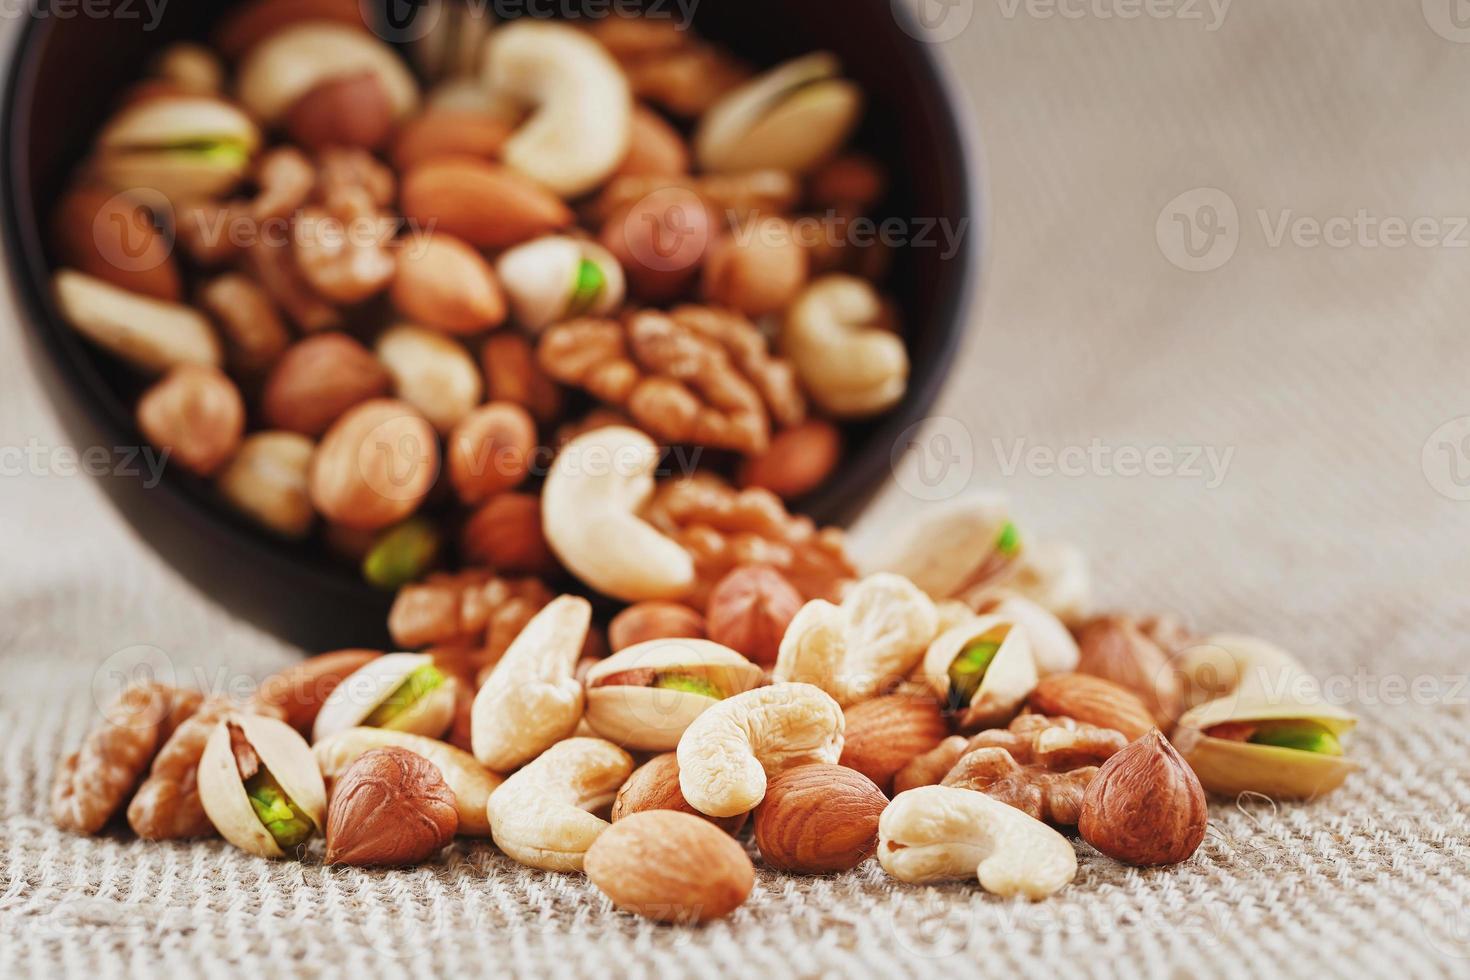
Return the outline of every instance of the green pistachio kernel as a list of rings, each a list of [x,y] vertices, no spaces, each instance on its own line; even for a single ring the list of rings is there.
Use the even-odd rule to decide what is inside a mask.
[[[245,784],[247,795],[258,818],[282,849],[290,849],[301,845],[312,836],[315,827],[310,818],[293,802],[268,771],[263,768]]]
[[[164,144],[157,148],[163,151],[200,157],[210,162],[232,167],[241,167],[248,163],[250,156],[250,151],[246,144],[237,140],[200,138],[202,139],[181,141]]]
[[[439,687],[446,681],[444,676],[433,664],[426,664],[411,672],[397,688],[367,716],[362,723],[364,727],[384,727],[401,715],[418,700]]]
[[[1004,557],[1012,557],[1020,551],[1021,541],[1018,529],[1013,522],[1007,522],[1003,529],[996,543],[996,548]]]
[[[948,676],[950,681],[949,706],[952,711],[960,711],[969,706],[1000,649],[1004,636],[995,639],[992,632],[970,642],[948,667]]]
[[[671,690],[700,695],[716,700],[723,700],[724,694],[719,688],[707,679],[685,674],[671,674],[659,674],[654,681],[653,688]]]
[[[1266,745],[1332,756],[1341,756],[1343,752],[1340,741],[1331,730],[1317,723],[1308,721],[1285,721],[1262,724],[1248,740],[1252,744]]]
[[[396,590],[422,576],[434,562],[439,552],[442,537],[434,525],[423,519],[413,519],[387,531],[377,540],[364,559],[362,566],[363,575],[369,584],[384,590]]]
[[[574,281],[572,296],[568,304],[567,317],[582,316],[592,309],[601,296],[607,284],[606,277],[602,269],[597,263],[587,259],[582,259],[579,264]]]

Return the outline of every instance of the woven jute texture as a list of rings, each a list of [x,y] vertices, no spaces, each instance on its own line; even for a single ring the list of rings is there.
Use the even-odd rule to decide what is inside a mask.
[[[1078,880],[1056,899],[1034,906],[996,900],[970,885],[897,887],[872,861],[844,876],[801,879],[760,872],[752,900],[727,920],[699,929],[656,927],[616,912],[582,879],[521,870],[486,846],[458,844],[434,867],[382,873],[255,861],[218,842],[160,845],[66,836],[49,825],[44,801],[54,765],[97,715],[92,690],[139,645],[158,648],[185,682],[218,687],[271,672],[299,654],[235,619],[167,567],[112,513],[92,480],[67,474],[62,439],[7,324],[0,339],[0,717],[0,975],[429,977],[467,974],[695,976],[1463,976],[1470,971],[1470,692],[1465,685],[1470,621],[1470,445],[1450,422],[1470,415],[1464,312],[1470,185],[1463,93],[1470,90],[1470,45],[1458,43],[1448,0],[1236,0],[1217,23],[1220,4],[958,0],[947,16],[971,18],[943,50],[961,75],[983,133],[993,209],[983,305],[938,416],[913,444],[928,466],[906,464],[855,535],[858,546],[893,532],[929,501],[971,486],[1008,491],[1025,526],[1085,547],[1103,606],[1176,610],[1201,629],[1258,632],[1296,651],[1364,720],[1350,747],[1365,767],[1342,791],[1313,804],[1217,801],[1207,842],[1186,866],[1146,873],[1120,867],[1081,844]],[[1196,247],[1210,271],[1185,271],[1169,203],[1181,194],[1201,236],[1218,196],[1236,208],[1234,257]],[[1278,226],[1354,216],[1428,220],[1428,240],[1393,247],[1360,226],[1331,246]],[[1122,449],[1155,450],[1143,473]],[[13,455],[31,445],[39,464]]]

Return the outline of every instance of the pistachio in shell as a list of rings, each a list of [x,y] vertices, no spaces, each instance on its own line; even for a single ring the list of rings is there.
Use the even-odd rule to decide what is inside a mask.
[[[933,641],[925,655],[922,671],[932,690],[945,701],[960,728],[970,730],[1004,725],[1012,719],[1038,682],[1039,677],[1026,630],[1018,624],[999,616],[977,616],[948,630]]]
[[[210,737],[201,758],[198,775],[200,801],[212,824],[226,840],[248,853],[267,858],[282,858],[324,827],[326,808],[325,786],[314,755],[304,739],[285,722],[250,714],[232,714],[221,720]]]
[[[354,727],[375,727],[438,738],[453,721],[455,695],[453,687],[428,654],[392,653],[371,661],[345,679],[334,689],[319,713],[313,727],[313,742]]]

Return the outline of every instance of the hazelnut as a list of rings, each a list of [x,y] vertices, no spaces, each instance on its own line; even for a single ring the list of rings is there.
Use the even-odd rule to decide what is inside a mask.
[[[137,422],[144,436],[155,446],[168,452],[171,459],[192,473],[207,476],[217,471],[233,457],[242,442],[245,423],[244,403],[236,386],[227,376],[215,368],[196,365],[184,365],[175,368],[143,395],[137,407]]]
[[[753,318],[781,313],[791,306],[806,285],[809,273],[809,259],[806,251],[796,240],[789,223],[783,219],[767,217],[714,241],[705,264],[702,295],[710,302],[733,309]]]
[[[448,440],[447,462],[450,479],[461,501],[468,505],[476,505],[495,495],[512,489],[525,480],[530,468],[537,441],[536,423],[523,408],[513,403],[497,402],[476,409],[455,426]]]
[[[1209,823],[1206,797],[1197,775],[1157,728],[1104,762],[1086,790],[1078,829],[1083,839],[1108,857],[1137,866],[1171,865],[1186,861],[1201,845]]]
[[[845,767],[822,764],[809,764],[790,769],[772,779],[754,819],[755,839],[764,863],[776,869],[812,874],[850,870],[875,853],[877,845],[879,819],[889,801],[873,782],[863,775]]]
[[[696,611],[679,603],[660,601],[646,601],[631,605],[615,616],[609,625],[609,642],[614,653],[650,640],[682,638],[703,639],[707,636],[705,618]]]
[[[860,772],[886,792],[891,789],[895,775],[913,759],[936,748],[951,733],[939,705],[933,698],[891,695],[858,703],[845,708],[845,740],[839,764]]]
[[[518,493],[503,493],[490,498],[466,523],[460,539],[460,549],[464,557],[475,564],[482,564],[504,573],[540,575],[549,574],[555,570],[556,563],[542,533],[540,499],[535,495]]]
[[[600,240],[605,248],[614,255],[625,270],[630,292],[644,301],[654,303],[670,301],[683,295],[698,275],[715,232],[715,220],[699,196],[687,188],[671,187],[660,189],[616,211],[603,226]]]
[[[335,781],[327,814],[327,863],[366,866],[410,866],[430,859],[451,842],[459,826],[456,798],[436,766],[419,755],[400,748],[382,748],[365,753]]]
[[[313,459],[309,479],[309,492],[315,507],[330,521],[357,530],[371,530],[397,523],[416,511],[435,482],[439,467],[439,449],[435,433],[426,420],[408,405],[395,400],[379,399],[363,403],[347,413],[325,434]]]
[[[664,176],[677,176],[690,173],[690,153],[681,134],[657,112],[640,105],[635,107],[632,118],[632,129],[629,152],[618,168],[616,176],[641,175]]]
[[[747,458],[740,471],[741,486],[763,488],[786,500],[803,497],[823,484],[836,466],[841,452],[841,439],[837,427],[824,420],[815,419],[777,433],[764,454]]]
[[[802,596],[780,572],[765,566],[745,566],[732,571],[716,585],[710,596],[707,612],[709,638],[741,653],[756,664],[769,665],[776,663],[782,638],[791,622],[803,604]]]
[[[668,752],[656,756],[633,772],[618,792],[611,813],[613,823],[637,813],[650,810],[668,810],[688,813],[709,821],[732,835],[737,834],[747,821],[749,813],[723,818],[709,817],[694,809],[684,797],[679,785],[679,769],[676,752]]]
[[[357,341],[343,334],[325,333],[303,339],[285,352],[269,375],[262,396],[262,415],[268,426],[318,438],[343,414],[361,402],[388,394],[392,379],[379,360]]]
[[[372,150],[380,149],[394,129],[393,107],[385,87],[374,72],[365,72],[353,75],[328,79],[313,87],[292,106],[286,117],[286,130],[292,141],[314,151],[334,146],[359,147]]]

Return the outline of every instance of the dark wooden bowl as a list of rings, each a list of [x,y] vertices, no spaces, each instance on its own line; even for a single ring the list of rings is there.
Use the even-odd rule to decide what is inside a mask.
[[[856,144],[888,164],[894,185],[883,214],[908,220],[916,233],[924,222],[941,221],[965,232],[955,255],[933,246],[901,250],[888,285],[902,311],[914,372],[903,404],[878,421],[851,429],[841,468],[799,508],[823,521],[840,522],[855,514],[888,473],[896,439],[928,411],[948,374],[975,287],[983,226],[978,178],[966,139],[967,113],[938,62],[936,49],[896,22],[892,0],[701,0],[695,18],[695,29],[760,65],[815,50],[833,50],[867,93],[871,104]],[[153,54],[175,40],[203,38],[229,4],[226,0],[168,4],[161,22],[150,30],[146,18],[28,18],[20,34],[5,86],[0,128],[6,140],[0,171],[5,252],[33,364],[71,438],[80,446],[124,447],[141,445],[131,409],[141,381],[64,324],[51,297],[46,224],[69,177],[124,88]],[[154,487],[144,474],[102,477],[109,498],[148,543],[199,587],[240,615],[310,650],[387,644],[385,620],[391,597],[365,586],[357,572],[324,554],[319,544],[281,542],[221,505],[207,485],[173,469]]]

